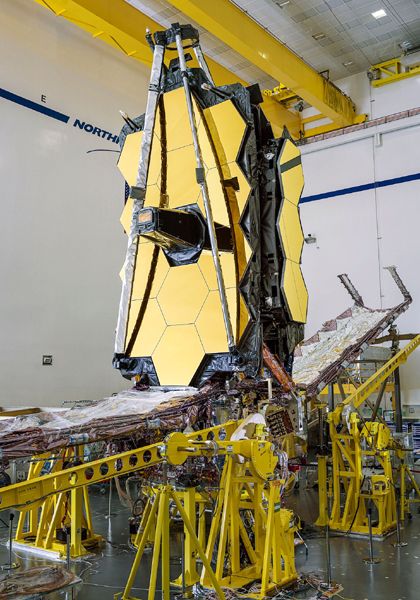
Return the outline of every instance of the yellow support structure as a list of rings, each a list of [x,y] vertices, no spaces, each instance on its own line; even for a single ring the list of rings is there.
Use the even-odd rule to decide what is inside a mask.
[[[205,548],[206,531],[205,508],[211,506],[209,501],[211,497],[206,498],[193,487],[190,487],[183,490],[176,490],[176,494],[182,503],[192,527],[195,531],[201,547]],[[172,585],[180,587],[183,585],[188,588],[197,583],[200,579],[197,569],[197,553],[194,542],[189,533],[188,528],[184,525],[184,574],[179,576],[176,580],[172,582]]]
[[[394,371],[406,361],[408,357],[420,344],[420,335],[418,335],[407,343],[405,347],[398,352],[390,359],[368,379],[361,385],[341,403],[337,407],[331,414],[335,424],[339,424],[343,407],[351,404],[357,409],[371,394],[377,391],[379,387]]]
[[[356,113],[354,102],[332,83],[319,74],[296,54],[271,35],[244,12],[228,0],[213,0],[207,3],[200,0],[168,0],[168,2],[208,31],[230,46],[234,50],[314,107],[325,117],[330,118],[336,128],[354,124]]]
[[[147,65],[151,65],[152,59],[152,52],[145,39],[146,29],[155,32],[166,28],[145,15],[123,0],[34,0],[39,4],[48,9],[57,16],[65,19],[86,31],[93,37],[107,43],[127,56],[138,60]],[[300,127],[300,120],[298,116],[287,110],[268,97],[263,105],[274,127],[276,136],[281,135],[282,126],[286,125],[294,137],[299,137]],[[221,85],[239,82],[244,85],[248,84],[236,75],[209,57],[205,57],[216,85]],[[188,65],[197,66],[195,59]]]
[[[225,463],[220,486],[220,490],[212,520],[206,552],[209,557],[216,556],[215,571],[216,580],[224,587],[240,588],[257,580],[261,580],[260,591],[247,593],[246,597],[261,600],[274,592],[279,588],[289,584],[297,579],[294,557],[294,535],[297,529],[292,511],[281,507],[281,499],[280,490],[285,480],[273,479],[268,482],[255,474],[250,473],[249,463],[239,463],[235,456],[229,456]],[[213,587],[211,577],[212,573],[205,567],[201,574],[201,584],[206,587]],[[247,566],[242,566],[240,561],[241,547],[247,553]],[[247,515],[248,528],[244,524],[243,513]]]
[[[407,464],[404,461],[404,452],[399,451],[402,462],[400,469],[400,517],[401,521],[404,521],[406,515],[411,515],[411,503],[420,503],[420,489],[414,476]],[[415,493],[415,497],[410,497],[410,495],[406,493],[407,487],[407,482]]]
[[[402,63],[400,58],[393,58],[393,59],[376,64],[369,69],[368,74],[372,87],[379,87],[418,75],[420,74],[420,65],[419,63],[412,65],[405,65]]]
[[[267,97],[271,97],[278,102],[285,103],[289,107],[291,106],[291,102],[299,100],[298,96],[291,90],[282,84],[280,84],[272,89],[267,89],[263,90],[263,95]]]
[[[11,508],[19,510],[24,510],[30,507],[34,509],[42,505],[43,501],[50,496],[62,492],[66,492],[106,480],[119,475],[135,472],[150,466],[162,463],[163,459],[160,453],[161,442],[139,448],[116,455],[107,457],[79,465],[43,476],[37,476],[24,482],[14,484],[0,489],[0,510]],[[220,437],[229,439],[231,434],[238,425],[237,421],[230,421],[225,424],[196,432],[189,433],[187,437],[191,441],[198,439],[215,439],[217,443],[226,445]]]
[[[20,511],[14,544],[17,549],[48,554],[58,558],[65,558],[67,551],[67,535],[70,534],[70,558],[76,559],[88,554],[91,548],[100,544],[103,540],[102,536],[95,534],[93,528],[88,491],[88,487],[84,487],[51,495],[43,499],[39,507],[30,506]],[[83,447],[76,452],[72,449],[65,449],[54,455],[46,454],[35,457],[30,465],[27,481],[30,482],[34,479],[42,476],[42,472],[46,469],[53,473],[63,470],[76,459],[83,454]]]
[[[351,383],[342,383],[342,387],[344,394],[348,395],[353,393],[357,388]],[[388,393],[392,393],[394,390],[394,384],[391,382],[387,384],[385,390]],[[334,395],[338,396],[341,394],[339,385],[334,383]],[[321,396],[325,396],[329,394],[329,387],[327,386],[318,394]]]
[[[345,533],[368,535],[369,531],[367,515],[370,503],[376,507],[377,513],[377,520],[372,529],[373,535],[383,536],[395,529],[397,517],[390,448],[391,434],[387,426],[377,422],[366,422],[360,429],[360,420],[355,412],[350,417],[350,429],[348,433],[337,432],[336,428],[330,419],[330,433],[332,445],[332,469],[333,503],[329,523],[331,529]],[[374,463],[381,468],[382,473],[366,476],[366,464]],[[342,503],[341,492],[342,487],[345,493],[344,503]],[[370,485],[364,485],[367,481]]]
[[[114,595],[114,599],[121,598],[125,600],[137,600],[131,596],[131,592],[151,530],[156,525],[149,585],[148,600],[155,600],[159,561],[161,565],[162,593],[163,600],[170,600],[170,557],[169,553],[170,547],[170,519],[169,510],[170,502],[174,503],[181,517],[188,535],[189,551],[191,555],[197,554],[210,574],[210,578],[219,598],[224,600],[225,596],[211,568],[210,561],[195,531],[195,523],[191,521],[191,512],[186,506],[187,497],[184,495],[184,505],[180,500],[179,495],[172,485],[164,484],[158,490],[145,520],[144,527],[139,538],[138,548],[124,591]],[[198,576],[192,583],[197,582]],[[196,491],[192,487],[192,492]]]
[[[351,413],[346,428],[341,429],[343,408],[350,405],[357,411],[358,407],[369,398],[408,357],[420,344],[420,335],[417,335],[360,386],[352,391],[328,416],[329,429],[332,446],[332,479],[333,501],[331,515],[328,514],[327,503],[328,485],[326,456],[318,456],[319,508],[318,525],[326,525],[329,516],[329,524],[331,528],[343,532],[368,534],[367,511],[369,503],[373,503],[377,508],[378,522],[372,529],[375,535],[383,536],[395,527],[397,515],[391,459],[391,451],[396,450],[398,455],[404,454],[393,441],[389,428],[384,423],[367,421],[362,424],[356,412]],[[404,490],[406,469],[402,468],[401,479],[402,515],[408,510]],[[383,473],[366,475],[366,466],[374,459]],[[344,505],[341,501],[341,491],[343,487],[345,492]],[[366,476],[369,482],[369,489],[364,485]]]
[[[144,551],[153,531],[153,551],[149,585],[148,600],[154,600],[159,568],[161,564],[161,585],[163,600],[170,600],[170,520],[174,505],[184,524],[186,535],[184,582],[190,585],[199,581],[195,559],[200,558],[203,564],[202,577],[221,600],[225,598],[222,586],[239,587],[260,580],[259,591],[251,593],[250,597],[261,600],[269,593],[297,578],[294,560],[294,536],[296,524],[292,511],[281,508],[281,490],[284,481],[276,478],[275,470],[278,457],[264,427],[257,426],[251,438],[230,439],[240,423],[232,421],[221,425],[188,434],[174,432],[161,442],[87,463],[78,464],[40,477],[38,467],[29,481],[1,488],[0,507],[4,509],[13,507],[26,511],[35,511],[46,502],[69,492],[77,514],[81,515],[83,494],[88,485],[103,479],[136,471],[161,463],[163,480],[154,497],[147,505],[136,537],[137,551],[124,591],[116,596],[128,600],[133,600],[131,593]],[[167,465],[177,466],[194,457],[217,457],[226,457],[207,548],[204,547],[204,520],[197,525],[196,505],[198,500],[195,488],[181,490],[168,483]],[[73,552],[80,551],[80,521],[71,522]],[[242,547],[248,555],[249,565],[243,567],[241,555]],[[215,553],[217,558],[215,571],[210,565]],[[226,556],[230,558],[226,574]]]

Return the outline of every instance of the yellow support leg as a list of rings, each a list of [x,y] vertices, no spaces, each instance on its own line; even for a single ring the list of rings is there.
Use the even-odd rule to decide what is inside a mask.
[[[206,549],[206,554],[211,557],[216,546],[217,540],[220,528],[220,524],[223,510],[225,506],[224,500],[226,499],[230,485],[231,461],[227,461],[224,466],[220,484],[220,490],[212,520],[209,536]],[[200,581],[201,585],[208,586],[210,582],[206,567],[202,571]],[[216,577],[220,579],[221,575],[217,566],[219,562],[217,560],[216,571]],[[222,544],[226,545],[226,538],[224,538],[224,542],[221,538],[219,542],[219,548]]]
[[[160,503],[160,499],[161,491],[159,490],[156,495],[154,500],[151,506],[150,511],[143,530],[140,532],[138,547],[135,558],[133,562],[125,588],[122,594],[115,594],[114,598],[118,598],[120,597],[124,600],[130,600],[131,596],[130,595],[141,560],[147,543],[149,538],[149,532],[155,523],[155,519]]]
[[[148,600],[155,600],[157,574],[160,556],[162,535],[163,520],[163,510],[166,503],[164,502],[163,497],[167,491],[165,486],[159,497],[159,502],[154,545],[149,585]]]
[[[71,543],[71,557],[75,559],[87,554],[86,546],[96,545],[102,541],[102,537],[94,534],[87,485],[64,493],[58,493],[41,500],[36,504],[27,509],[23,508],[20,513],[15,539],[18,548],[53,552],[55,557],[64,557],[67,551],[66,540],[57,539],[57,531],[64,528],[70,527]],[[28,474],[28,481],[38,477],[43,478],[41,474],[47,472],[52,473],[63,469],[64,462],[73,460],[77,454],[72,450],[66,449],[55,455],[45,454],[35,461],[31,462]],[[86,539],[82,540],[82,534],[84,527],[86,531]]]
[[[266,535],[264,553],[262,560],[261,590],[257,593],[251,593],[250,597],[262,600],[279,588],[288,584],[297,579],[297,573],[295,568],[294,551],[294,534],[296,530],[296,526],[291,526],[291,521],[293,514],[290,510],[281,508],[280,488],[279,481],[274,481],[270,483],[269,494],[269,500],[267,512]]]
[[[173,585],[179,586],[183,584],[188,587],[190,587],[199,581],[200,577],[197,571],[196,564],[196,554],[195,545],[191,537],[185,524],[184,525],[184,574],[177,578]],[[196,513],[197,509],[196,498],[196,492],[195,488],[188,488],[182,492],[177,492],[178,496],[183,499],[183,504],[185,512],[195,532],[196,531],[197,523]],[[200,545],[204,547],[203,540],[199,538],[205,536],[205,520],[203,528],[203,520],[201,516],[199,518],[199,529],[201,529],[198,537],[200,541]]]
[[[215,572],[216,578],[220,585],[232,588],[239,588],[256,581],[261,580],[260,590],[246,595],[260,600],[276,588],[286,585],[297,578],[294,562],[294,534],[296,530],[291,511],[281,508],[280,488],[282,482],[278,480],[271,481],[267,487],[258,477],[249,474],[246,463],[240,463],[229,457],[224,466],[223,479],[215,512],[213,516],[206,553],[208,557],[213,557],[217,548]],[[204,567],[200,582],[207,587],[214,587],[207,571]],[[240,553],[243,547],[246,551],[249,559],[247,565],[243,566]],[[244,514],[250,514],[251,518],[245,523],[243,519]],[[226,556],[230,558],[226,570]]]
[[[25,539],[35,537],[38,528],[37,524],[38,518],[38,504],[36,507],[32,507],[29,509],[20,511],[17,528],[14,541],[20,543],[25,542]],[[27,480],[29,480],[39,476],[41,470],[43,465],[42,458],[46,458],[46,455],[39,455],[39,461],[30,463],[28,473]],[[28,529],[24,531],[26,523],[28,525]]]
[[[181,516],[202,562],[208,574],[212,584],[220,600],[225,600],[225,595],[213,571],[209,560],[204,550],[201,546],[193,528],[179,500],[173,491],[171,494]]]
[[[70,540],[71,538],[70,546],[71,558],[82,556],[86,551],[82,545],[82,514],[83,506],[82,502],[83,498],[83,491],[82,487],[77,489],[71,490],[71,509]]]
[[[239,532],[239,522],[240,516],[238,511],[240,490],[238,485],[233,485],[231,488],[228,499],[229,505],[229,524],[230,568],[230,572],[234,574],[240,572],[240,555]]]
[[[163,600],[170,600],[170,560],[169,556],[170,536],[169,528],[170,524],[169,507],[169,499],[170,487],[166,486],[162,495],[161,504],[162,502],[162,523],[161,546],[161,563],[162,575],[161,573],[162,582]]]
[[[54,508],[50,522],[45,540],[44,545],[46,549],[50,549],[52,546],[56,530],[59,525],[60,513],[64,500],[64,492],[54,497]]]
[[[198,528],[198,538],[201,546],[204,548],[206,547],[206,517],[205,513],[206,501],[207,500],[203,499],[198,502],[199,509]]]
[[[225,487],[222,494],[220,523],[216,522],[216,519],[214,520],[215,526],[220,525],[220,533],[217,556],[216,569],[216,577],[219,582],[223,577],[223,570],[225,561],[228,532],[229,522],[229,493],[231,488],[232,468],[232,460],[228,460],[225,467],[227,471],[226,474]],[[210,538],[214,545],[217,541],[217,535],[218,531],[216,530],[210,532]],[[202,572],[207,574],[206,569]]]
[[[151,509],[154,503],[154,499],[149,496],[148,498],[142,514],[137,532],[134,537],[133,545],[138,549],[143,533],[143,532],[149,517]],[[154,521],[149,529],[147,544],[153,544],[154,540],[154,534],[156,526],[156,514],[154,515]]]
[[[221,600],[225,600],[225,596],[213,571],[209,560],[204,549],[201,545],[196,533],[195,528],[174,489],[169,485],[164,485],[157,493],[140,540],[139,546],[124,590],[122,594],[116,594],[114,598],[122,598],[122,600],[137,600],[130,595],[141,560],[155,516],[157,511],[157,519],[148,595],[148,600],[155,600],[158,567],[160,559],[162,566],[162,588],[164,600],[170,600],[170,536],[170,524],[169,505],[170,499],[174,502],[181,517],[191,542],[192,550],[198,554],[213,586]]]
[[[272,567],[271,562],[271,556],[273,549],[274,525],[274,510],[276,498],[274,486],[270,485],[269,503],[268,508],[266,530],[266,536],[264,552],[264,557],[261,581],[261,596],[266,597],[269,587],[269,581],[270,571]],[[277,571],[275,575],[278,575]]]

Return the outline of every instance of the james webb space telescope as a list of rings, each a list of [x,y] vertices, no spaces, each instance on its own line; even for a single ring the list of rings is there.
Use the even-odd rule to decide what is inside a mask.
[[[303,238],[298,206],[304,182],[299,151],[286,131],[277,140],[261,108],[262,96],[257,85],[247,87],[237,84],[215,86],[200,47],[198,33],[192,26],[175,24],[168,30],[146,35],[153,50],[153,64],[145,114],[135,119],[128,118],[120,136],[122,148],[118,166],[131,189],[121,219],[128,236],[128,249],[122,275],[123,282],[117,329],[114,364],[127,379],[138,375],[155,385],[198,385],[215,373],[241,371],[250,376],[256,376],[261,368],[263,342],[291,371],[293,350],[303,337],[303,325],[306,319],[308,296],[300,266]]]

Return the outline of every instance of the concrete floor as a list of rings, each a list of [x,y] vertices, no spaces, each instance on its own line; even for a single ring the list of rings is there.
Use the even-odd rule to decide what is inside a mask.
[[[384,541],[375,543],[374,551],[383,561],[379,564],[371,567],[363,563],[362,559],[369,554],[367,541],[338,537],[331,538],[332,569],[333,579],[343,585],[344,589],[337,598],[348,600],[420,600],[420,517],[416,516],[403,529],[404,539],[409,542],[408,546],[396,550],[392,545],[396,536],[390,537]],[[111,599],[115,593],[123,589],[134,555],[127,547],[128,527],[128,511],[120,505],[118,499],[114,497],[112,520],[104,518],[108,511],[108,497],[94,490],[92,494],[92,506],[96,531],[106,539],[106,543],[94,557],[73,564],[72,568],[83,580],[83,586],[73,595],[79,600]],[[301,573],[322,573],[325,568],[325,539],[313,533],[306,538],[309,550],[308,557],[303,546],[297,547],[296,558],[297,569]],[[291,496],[289,502],[304,520],[311,521],[316,510],[316,495],[310,490]],[[148,576],[150,569],[150,554],[147,554],[133,592],[135,596],[142,599],[147,598]],[[21,569],[52,563],[18,551],[13,559],[21,563]],[[171,562],[172,577],[180,574],[180,560],[178,552]],[[70,599],[71,593],[49,594],[49,600]],[[7,563],[8,551],[3,544],[0,548],[0,564]],[[0,523],[2,542],[7,539],[7,529]],[[305,595],[295,594],[292,598],[316,598],[312,592]],[[1,516],[7,523],[8,515],[6,510]],[[179,550],[179,544],[175,538],[172,545]],[[160,600],[162,594],[156,593]]]

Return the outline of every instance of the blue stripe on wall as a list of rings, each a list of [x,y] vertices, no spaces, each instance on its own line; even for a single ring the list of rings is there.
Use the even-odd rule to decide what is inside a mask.
[[[70,117],[69,116],[49,108],[41,104],[32,101],[1,88],[0,89],[0,96],[15,103],[40,113],[55,119],[64,123],[68,122]]]
[[[399,177],[370,183],[341,189],[323,193],[304,197],[302,197],[300,203],[305,203],[334,197],[343,195],[350,194],[372,189],[390,186],[399,184],[411,181],[420,180],[420,173],[417,173]]]

